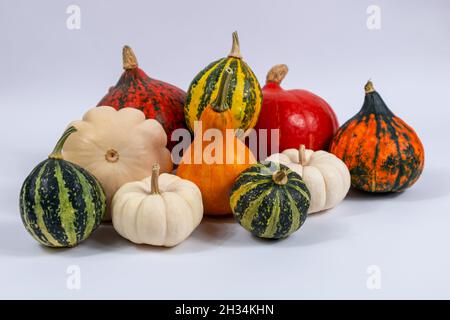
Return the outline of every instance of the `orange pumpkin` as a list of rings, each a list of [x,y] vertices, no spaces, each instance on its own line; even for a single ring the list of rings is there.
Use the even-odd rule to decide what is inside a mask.
[[[368,81],[365,87],[366,94],[362,109],[339,129],[332,141],[330,147],[331,152],[343,160],[350,170],[352,181],[352,186],[363,191],[374,192],[394,192],[401,191],[413,185],[422,173],[424,165],[424,148],[419,138],[413,129],[397,116],[388,108],[379,94],[374,90],[372,82]]]
[[[232,70],[228,68],[222,77],[216,100],[203,111],[200,118],[201,126],[194,134],[194,140],[184,154],[177,171],[177,176],[194,182],[201,190],[205,214],[216,215],[232,214],[229,200],[229,195],[233,184],[238,175],[256,161],[251,151],[246,147],[244,143],[233,134],[237,126],[230,108],[229,102],[232,95],[229,91]],[[215,135],[219,132],[221,139]],[[214,134],[214,140],[210,135]]]

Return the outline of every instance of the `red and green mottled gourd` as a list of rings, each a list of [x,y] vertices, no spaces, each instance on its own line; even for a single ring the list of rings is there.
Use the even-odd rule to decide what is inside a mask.
[[[370,80],[365,87],[365,98],[364,103],[360,111],[340,128],[331,142],[330,151],[345,162],[351,173],[352,186],[363,191],[380,193],[401,191],[411,186],[417,181],[423,170],[424,164],[424,148],[419,138],[413,129],[390,110],[374,87]]]
[[[253,165],[241,173],[236,180],[231,191],[230,204],[234,215],[239,224],[254,235],[258,237],[272,239],[284,238],[296,231],[302,226],[306,219],[311,197],[310,193],[301,176],[296,173],[283,164],[268,161]]]
[[[20,195],[20,212],[23,223],[27,230],[36,241],[48,247],[72,247],[84,240],[100,225],[106,208],[106,198],[102,187],[94,176],[79,166],[64,160],[61,151],[64,143],[69,135],[77,130],[73,127],[69,127],[64,133],[47,159],[36,166],[23,183]]]
[[[108,92],[96,106],[111,106],[117,110],[128,107],[136,108],[144,112],[147,119],[155,119],[161,123],[168,137],[168,143],[167,145],[170,151],[176,143],[171,141],[171,136],[173,131],[180,128],[186,128],[184,116],[184,105],[186,98],[186,93],[182,90],[175,86],[162,81],[151,78],[141,69],[138,66],[137,60],[132,50],[129,46],[124,46],[123,51],[123,67],[124,71],[116,85],[110,88]]]

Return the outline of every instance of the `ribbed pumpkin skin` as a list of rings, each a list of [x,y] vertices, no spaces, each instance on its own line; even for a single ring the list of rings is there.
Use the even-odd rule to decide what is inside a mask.
[[[23,183],[20,195],[20,208],[22,220],[27,230],[35,240],[46,246],[53,247],[73,247],[85,239],[100,225],[106,206],[106,198],[102,188],[96,179],[87,171],[75,164],[59,159],[49,159],[40,163],[30,174]]]
[[[330,151],[343,160],[350,170],[352,181],[352,186],[363,191],[374,192],[394,192],[401,191],[411,186],[416,182],[423,170],[424,164],[424,151],[422,143],[413,129],[402,120],[392,113],[377,92],[366,93],[364,104],[360,112],[348,121],[339,129],[331,143]]]
[[[222,78],[225,68],[229,67],[233,71],[227,103],[231,106],[231,111],[235,119],[237,126],[245,131],[249,128],[253,128],[257,121],[261,109],[262,99],[262,93],[260,85],[256,77],[250,68],[242,59],[233,57],[226,57],[212,63],[202,70],[192,81],[188,90],[184,112],[187,126],[192,132],[194,127],[194,121],[198,121],[204,109],[215,100],[218,92],[219,84]]]
[[[308,210],[310,203],[310,193],[301,177],[286,166],[273,162],[262,162],[254,165],[242,172],[235,182],[231,191],[230,204],[236,219],[243,227],[257,237],[275,239],[283,238],[288,236],[300,228],[306,219]],[[279,170],[283,170],[287,175],[288,180],[285,185],[280,185],[274,182],[272,175]]]
[[[222,131],[222,134],[225,138],[227,129],[232,129],[233,117],[229,110],[219,113],[215,111],[211,107],[207,107],[200,117],[203,123],[202,132],[197,132],[193,142],[186,151],[177,170],[177,175],[182,178],[194,182],[201,190],[205,215],[222,215],[231,214],[231,209],[227,195],[228,195],[235,180],[241,172],[249,167],[251,163],[257,163],[250,149],[246,147],[242,141],[236,138],[232,144],[227,143],[223,143],[222,149],[218,148],[215,151],[215,156],[219,162],[207,164],[202,153],[196,155],[195,149],[196,139],[201,139],[202,150],[204,150],[212,143],[202,138],[208,129],[217,129]],[[187,161],[188,157],[192,160]]]
[[[194,140],[184,154],[181,162],[177,170],[177,175],[182,178],[194,182],[198,187],[202,194],[203,205],[205,214],[216,215],[232,214],[228,196],[235,180],[243,170],[247,169],[251,164],[257,162],[250,150],[245,145],[245,144],[234,135],[232,135],[232,141],[227,141],[227,129],[233,132],[235,124],[234,119],[226,99],[230,91],[230,87],[232,76],[231,70],[227,69],[224,76],[221,80],[217,99],[207,106],[200,118],[202,126],[196,129]],[[212,145],[209,140],[204,138],[206,133],[211,130],[219,131],[224,139],[223,143],[218,145],[214,145],[213,156],[206,155],[203,151],[207,150]],[[201,151],[195,146],[202,146]]]

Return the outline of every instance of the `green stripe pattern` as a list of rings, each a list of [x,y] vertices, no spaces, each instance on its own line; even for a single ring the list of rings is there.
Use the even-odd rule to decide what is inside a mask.
[[[261,109],[262,99],[262,93],[260,85],[256,77],[250,68],[242,59],[233,57],[226,57],[213,62],[205,68],[193,79],[188,90],[184,112],[188,128],[192,131],[194,127],[194,121],[199,120],[204,109],[213,102],[217,95],[220,82],[226,68],[233,70],[227,102],[236,121],[241,129],[246,130],[255,126]]]
[[[38,165],[24,181],[20,195],[20,208],[21,216],[24,226],[34,239],[45,246],[54,247],[73,247],[88,237],[100,224],[106,208],[106,196],[97,179],[84,169],[75,164],[59,159],[53,159],[49,158]]]
[[[275,239],[283,238],[288,236],[300,228],[306,220],[308,210],[310,203],[310,193],[300,175],[292,171],[288,167],[278,163],[270,162],[262,162],[254,165],[242,172],[235,182],[231,191],[230,204],[236,220],[246,229],[257,237]],[[273,174],[281,170],[287,175],[287,182],[284,184],[276,184],[273,178]]]

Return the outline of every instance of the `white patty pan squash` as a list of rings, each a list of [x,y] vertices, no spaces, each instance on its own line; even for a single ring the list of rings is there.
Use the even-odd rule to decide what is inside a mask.
[[[299,149],[289,149],[285,150],[281,153],[274,154],[268,157],[265,161],[272,161],[284,164],[297,173],[302,177],[311,194],[311,202],[308,213],[313,213],[329,209],[335,206],[343,200],[348,192],[351,184],[351,179],[349,171],[346,165],[338,158],[332,154],[322,150],[314,152],[313,150],[305,149],[305,145],[301,145]]]
[[[134,108],[124,108],[117,111],[113,107],[104,106],[91,109],[85,113],[82,120],[73,122],[68,126],[73,126],[78,130],[68,138],[63,149],[65,159],[81,166],[91,173],[99,180],[105,191],[107,198],[107,211],[103,220],[111,221],[110,206],[112,198],[117,190],[125,183],[143,179],[151,174],[153,164],[157,163],[161,164],[161,172],[171,172],[172,168],[171,154],[166,147],[167,141],[166,133],[160,123],[153,119],[146,120],[143,112]]]
[[[159,176],[159,167],[156,163],[151,176],[141,181],[127,183],[118,190],[112,201],[112,219],[115,230],[123,237],[135,243],[169,247],[175,246],[185,240],[201,222],[203,215],[203,208],[201,192],[197,186],[190,181],[182,179],[175,175],[164,173]]]

